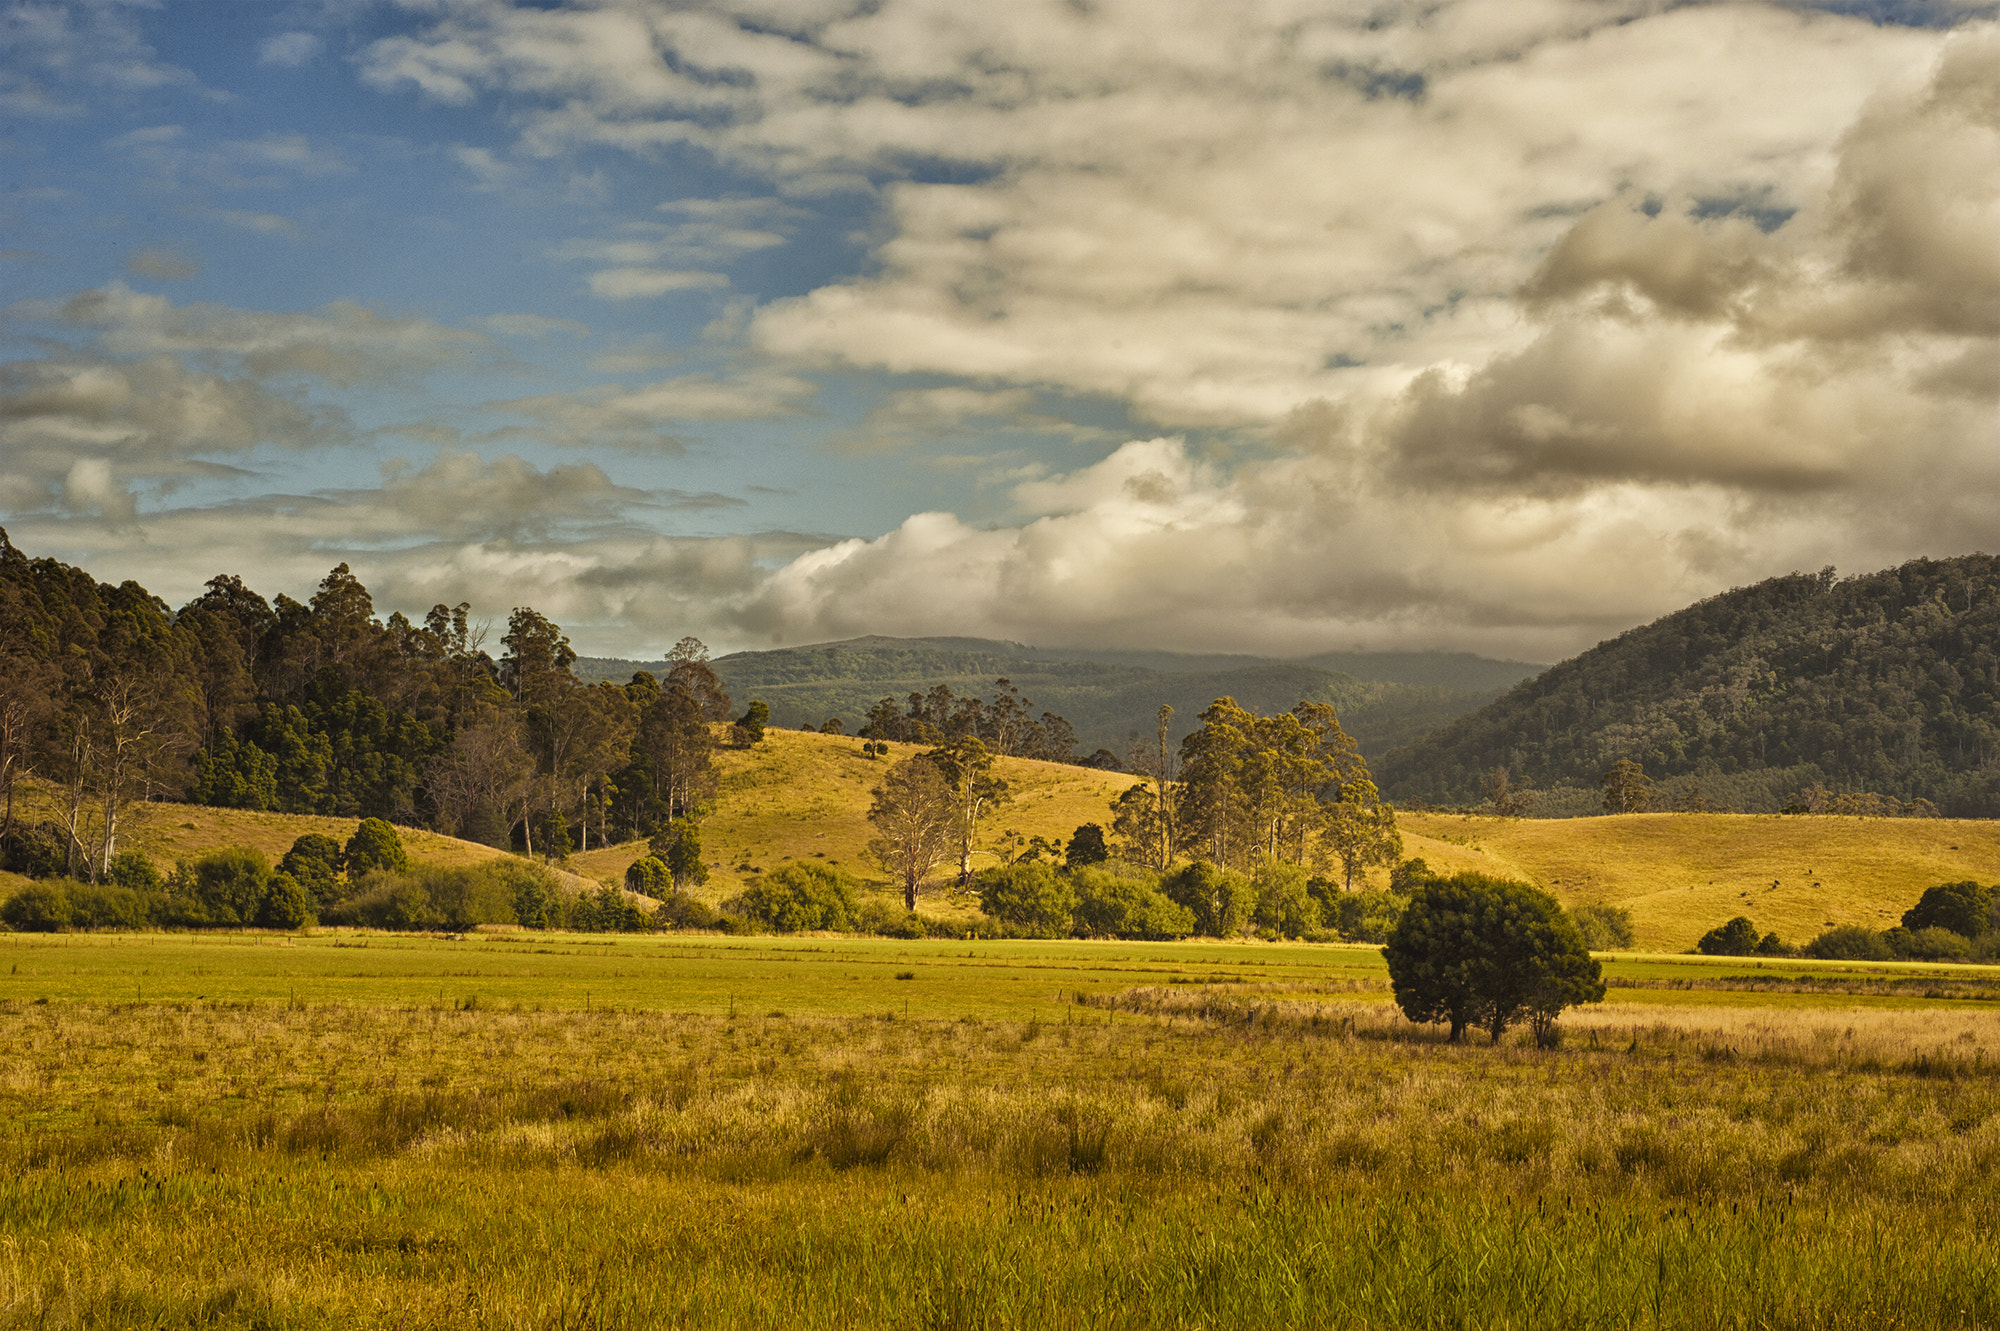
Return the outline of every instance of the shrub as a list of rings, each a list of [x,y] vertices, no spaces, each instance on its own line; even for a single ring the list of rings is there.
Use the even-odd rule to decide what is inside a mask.
[[[1892,960],[1895,954],[1889,943],[1881,934],[1861,926],[1849,925],[1828,929],[1805,946],[1805,955],[1818,959],[1841,960]]]
[[[520,871],[511,875],[513,886],[513,908],[515,921],[526,928],[545,929],[561,924],[566,902],[554,878],[545,868],[519,861]]]
[[[401,871],[407,868],[407,856],[398,832],[390,823],[378,818],[368,818],[361,821],[356,832],[346,844],[343,862],[350,882],[376,870]]]
[[[570,900],[567,923],[570,929],[582,932],[644,932],[653,927],[653,917],[618,888],[607,884],[592,893],[582,893]]]
[[[1916,905],[1902,916],[1902,927],[1913,933],[1933,928],[1942,928],[1968,939],[1991,929],[1992,893],[1975,881],[1961,881],[1933,886],[1925,891]]]
[[[71,927],[73,912],[67,894],[59,884],[36,882],[24,888],[0,906],[0,919],[13,929],[25,932],[59,932]]]
[[[429,895],[415,879],[394,872],[378,871],[363,878],[357,885],[357,892],[328,910],[323,918],[329,923],[392,930],[429,929],[442,923]]]
[[[1884,932],[1881,937],[1896,956],[1915,960],[1965,960],[1971,955],[1971,942],[1966,936],[1942,927],[1932,926],[1915,930],[1899,927]]]
[[[712,906],[688,894],[670,891],[661,900],[651,918],[653,927],[681,930],[711,930],[730,931],[730,922]]]
[[[1755,950],[1757,955],[1783,957],[1794,955],[1795,950],[1783,942],[1775,932],[1769,932],[1761,939]]]
[[[852,878],[831,867],[811,862],[794,862],[783,865],[751,884],[738,900],[741,913],[748,918],[780,932],[847,929],[855,913]]]
[[[626,889],[640,894],[657,898],[664,898],[673,892],[673,881],[671,872],[665,862],[656,855],[649,854],[636,861],[627,869],[624,879]]]
[[[1702,954],[1728,956],[1748,956],[1754,952],[1761,937],[1748,917],[1737,916],[1723,925],[1709,931],[1698,941],[1696,950]]]
[[[175,921],[192,925],[239,926],[255,923],[271,876],[270,864],[262,854],[250,848],[236,847],[214,851],[176,870],[175,894],[184,898]]]
[[[1161,890],[1167,897],[1191,911],[1195,920],[1194,932],[1215,937],[1228,937],[1240,934],[1249,920],[1256,900],[1249,880],[1239,873],[1219,868],[1205,861],[1193,861],[1169,873],[1161,884]]]
[[[853,926],[857,932],[880,936],[907,939],[918,939],[926,936],[926,922],[914,912],[877,900],[871,900],[861,905],[853,921]]]
[[[71,927],[78,929],[142,929],[152,922],[158,893],[147,893],[113,883],[95,884],[69,881],[61,886],[72,910]]]
[[[142,894],[157,894],[164,889],[164,880],[158,869],[146,855],[136,850],[127,850],[114,857],[106,877],[110,884]]]
[[[987,916],[1019,932],[1019,936],[1049,938],[1069,936],[1073,932],[1077,895],[1073,884],[1048,865],[1037,860],[996,867],[980,873],[978,880],[981,909]]]
[[[751,700],[744,715],[736,723],[745,733],[749,743],[754,744],[763,741],[765,730],[769,724],[769,706],[760,700]]]
[[[1262,930],[1285,938],[1298,938],[1318,931],[1322,924],[1322,906],[1310,890],[1308,874],[1302,866],[1267,855],[1261,857],[1250,881],[1256,900],[1251,920]]]
[[[1160,940],[1182,938],[1194,931],[1194,912],[1167,897],[1159,890],[1157,877],[1149,873],[1106,866],[1074,870],[1070,877],[1078,897],[1074,915],[1076,929],[1085,935],[1135,939]]]
[[[1575,908],[1570,913],[1587,945],[1593,951],[1632,949],[1637,943],[1629,909],[1602,903],[1592,903]]]
[[[342,894],[340,880],[342,856],[341,844],[332,837],[316,833],[307,833],[298,837],[276,866],[278,871],[289,874],[313,897],[319,911],[337,902]]]
[[[261,927],[286,930],[296,930],[313,924],[317,917],[317,903],[311,892],[289,873],[276,872],[271,875],[255,921]]]
[[[455,932],[481,924],[509,924],[518,922],[516,902],[525,886],[546,884],[553,885],[545,868],[529,861],[509,858],[469,865],[424,870],[413,875],[425,890],[431,903],[433,916]]]

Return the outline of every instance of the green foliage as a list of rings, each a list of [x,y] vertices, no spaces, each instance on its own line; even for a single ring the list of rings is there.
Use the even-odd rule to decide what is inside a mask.
[[[1803,950],[1807,957],[1832,960],[1893,960],[1895,952],[1883,935],[1862,926],[1848,925],[1830,928],[1813,939]]]
[[[1158,875],[1106,865],[1076,869],[1069,875],[1078,895],[1074,916],[1077,931],[1087,936],[1159,940],[1183,938],[1195,931],[1195,913],[1160,892]]]
[[[1426,885],[1413,894],[1384,951],[1397,1004],[1413,1022],[1448,1022],[1455,1042],[1469,1023],[1486,1026],[1496,1043],[1510,1023],[1525,1016],[1543,1048],[1555,1043],[1555,1020],[1565,1006],[1601,1000],[1605,991],[1597,961],[1590,957],[1579,932],[1552,897],[1522,884],[1468,874]]]
[[[324,909],[339,900],[343,889],[341,878],[342,850],[340,843],[332,837],[317,833],[307,833],[299,836],[277,865],[277,870],[292,877],[312,895],[317,909]]]
[[[153,922],[159,898],[158,893],[113,884],[70,881],[59,885],[69,901],[71,912],[70,928],[79,929],[107,929],[132,930],[144,928]]]
[[[1400,862],[1391,871],[1389,878],[1389,891],[1405,897],[1415,892],[1420,886],[1437,880],[1437,876],[1431,872],[1425,860],[1421,858],[1411,858]]]
[[[367,874],[355,884],[355,892],[326,911],[323,917],[327,923],[390,930],[432,929],[443,925],[443,920],[422,883],[409,876],[386,870]]]
[[[51,823],[17,823],[0,842],[0,867],[28,878],[41,879],[62,875],[66,868],[66,835],[60,827]]]
[[[1071,869],[1081,868],[1103,863],[1111,857],[1102,827],[1094,823],[1084,823],[1075,829],[1064,851],[1064,865]]]
[[[764,701],[752,699],[744,714],[736,724],[742,728],[750,742],[754,744],[763,741],[764,733],[770,722],[770,709]]]
[[[1764,935],[1756,947],[1756,954],[1760,956],[1783,957],[1794,955],[1794,949],[1784,943],[1776,932],[1771,932]]]
[[[291,874],[280,871],[271,875],[254,921],[261,927],[294,931],[312,924],[316,921],[318,904],[313,894]]]
[[[1249,922],[1256,903],[1255,889],[1244,875],[1198,860],[1186,863],[1169,873],[1161,883],[1161,890],[1169,899],[1189,910],[1194,918],[1194,932],[1214,937],[1232,937],[1241,933]]]
[[[1386,943],[1407,909],[1408,897],[1393,892],[1370,890],[1344,891],[1336,884],[1324,879],[1314,879],[1311,884],[1320,903],[1323,923],[1347,942]]]
[[[0,919],[13,929],[24,932],[59,932],[69,928],[73,919],[72,906],[62,885],[51,882],[34,882],[11,897],[0,908]]]
[[[562,921],[566,905],[565,899],[554,878],[547,870],[520,860],[517,868],[510,874],[513,890],[512,908],[515,921],[526,928],[545,929],[559,925]]]
[[[674,887],[672,874],[666,863],[656,855],[650,854],[641,858],[628,867],[624,879],[625,888],[634,892],[656,898],[663,898],[673,893]]]
[[[1323,926],[1321,905],[1309,888],[1309,875],[1303,866],[1268,855],[1260,857],[1251,876],[1251,886],[1256,898],[1251,922],[1267,934],[1287,938],[1299,938],[1315,933]]]
[[[249,848],[235,847],[212,852],[177,870],[174,894],[193,909],[183,910],[174,922],[190,925],[239,926],[256,924],[271,875],[269,861],[260,853]]]
[[[149,857],[137,850],[128,850],[115,855],[106,878],[111,885],[141,894],[156,894],[164,890],[164,878]]]
[[[579,932],[622,933],[645,932],[654,927],[654,918],[615,887],[606,884],[594,893],[584,893],[570,899],[566,923],[568,928]]]
[[[1614,814],[1644,812],[1650,808],[1653,800],[1652,783],[1644,772],[1641,764],[1630,759],[1620,759],[1601,775],[1600,783],[1604,791],[1602,806],[1604,812]]]
[[[1070,880],[1037,859],[993,868],[980,873],[978,883],[981,910],[989,917],[1013,927],[1023,936],[1042,938],[1067,937],[1073,930],[1078,897]]]
[[[1913,932],[1934,928],[1943,928],[1968,939],[1993,930],[1994,895],[1989,889],[1972,880],[1937,885],[1927,889],[1916,904],[1901,917],[1902,928]]]
[[[738,898],[738,908],[745,917],[779,932],[847,929],[855,914],[854,879],[832,867],[808,861],[797,861],[783,865],[753,882]]]
[[[707,882],[709,877],[709,869],[703,861],[699,827],[691,817],[678,821],[664,857],[675,890],[683,892]]]
[[[1705,955],[1748,956],[1759,946],[1760,936],[1753,923],[1747,917],[1739,916],[1704,934],[1697,944],[1696,950]]]
[[[1659,778],[1695,778],[1751,811],[1777,811],[1800,785],[1812,782],[1932,801],[1949,816],[2000,816],[2000,783],[1991,762],[2000,717],[2000,556],[1982,554],[1942,560],[1923,559],[1855,578],[1796,573],[1721,594],[1601,644],[1376,763],[1380,784],[1399,798],[1450,804],[1475,802],[1486,774],[1505,764],[1543,788],[1592,786],[1614,758],[1633,757]],[[1743,779],[1769,770],[1789,773],[1780,789],[1759,789]]]
[[[1881,937],[1895,955],[1901,958],[1924,961],[1964,961],[1971,956],[1971,942],[1965,935],[1936,925],[1915,930],[1899,927],[1884,931]]]
[[[1629,909],[1604,903],[1591,903],[1574,908],[1570,914],[1586,944],[1592,951],[1627,950],[1636,947],[1636,936]]]
[[[398,833],[392,825],[379,818],[363,819],[345,847],[343,862],[350,881],[377,870],[401,871],[408,867],[407,855]]]

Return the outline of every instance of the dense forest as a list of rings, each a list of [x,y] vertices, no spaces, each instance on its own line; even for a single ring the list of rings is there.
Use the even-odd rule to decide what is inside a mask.
[[[562,629],[531,608],[514,608],[494,656],[468,604],[434,606],[420,626],[399,613],[377,618],[370,594],[344,563],[331,571],[308,602],[261,596],[232,574],[211,578],[204,593],[176,611],[132,581],[113,588],[53,559],[30,559],[0,533],[0,857],[58,855],[62,872],[96,878],[115,860],[124,812],[133,800],[171,798],[224,807],[388,819],[498,845],[563,850],[654,833],[709,799],[715,746],[756,742],[770,710],[753,701],[739,717],[701,642],[685,637],[655,671],[634,671],[627,681],[586,681]],[[1002,678],[989,701],[939,685],[901,706],[885,698],[855,724],[865,734],[935,743],[972,736],[993,753],[1076,762],[1074,733],[1060,715],[1029,713],[1027,701]],[[31,774],[58,791],[58,818],[27,829],[15,821],[17,785]]]
[[[1524,783],[1552,794],[1544,809],[1562,803],[1594,807],[1602,775],[1622,760],[1635,762],[1673,798],[1764,811],[1825,802],[1828,792],[1869,792],[1906,801],[1929,800],[1948,816],[2000,817],[2000,558],[1977,554],[1945,560],[1917,560],[1886,571],[1841,579],[1829,571],[1776,578],[1710,598],[1582,653],[1375,764],[1383,790],[1402,802],[1468,803],[1488,798],[1502,769],[1517,798]]]

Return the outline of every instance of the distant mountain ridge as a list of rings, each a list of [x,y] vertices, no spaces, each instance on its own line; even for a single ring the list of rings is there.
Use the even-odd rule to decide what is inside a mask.
[[[2000,557],[1976,554],[1943,560],[1922,559],[1856,578],[1794,574],[1723,593],[1617,637],[1516,686],[1500,698],[1385,756],[1375,764],[1376,778],[1391,798],[1452,804],[1478,802],[1487,776],[1498,766],[1555,793],[1570,813],[1592,808],[1600,776],[1615,760],[1630,758],[1683,797],[1698,783],[1706,800],[1756,812],[1776,811],[1809,785],[1934,801],[1946,815],[2000,817]]]
[[[1196,727],[1199,712],[1220,695],[1266,712],[1287,709],[1303,699],[1332,703],[1368,753],[1381,753],[1493,698],[1499,690],[1535,673],[1539,667],[1457,653],[1344,653],[1295,662],[1254,656],[1081,649],[1040,649],[1013,642],[951,637],[909,639],[872,636],[838,642],[731,654],[711,662],[738,701],[759,697],[771,707],[774,724],[795,726],[839,716],[852,728],[881,697],[903,698],[943,682],[957,694],[990,697],[995,678],[1007,678],[1041,711],[1062,715],[1073,725],[1084,753],[1102,747],[1124,757],[1130,734],[1151,735],[1161,703],[1175,707],[1174,740]],[[624,679],[639,668],[661,672],[666,663],[585,657],[575,668],[586,679]],[[1335,659],[1354,668],[1336,669]]]

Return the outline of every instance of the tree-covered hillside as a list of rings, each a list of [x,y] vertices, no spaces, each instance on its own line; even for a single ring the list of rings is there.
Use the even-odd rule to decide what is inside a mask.
[[[1479,801],[1496,767],[1541,786],[1593,790],[1612,763],[1629,758],[1686,792],[1699,782],[1708,798],[1758,812],[1781,808],[1809,785],[1930,800],[1949,816],[2000,815],[2000,557],[1975,555],[1922,561],[1858,577],[1793,574],[1713,597],[1593,648],[1379,761],[1382,788],[1397,799],[1454,803]]]
[[[712,663],[732,693],[766,700],[775,725],[798,726],[840,716],[850,729],[884,696],[899,700],[943,683],[959,695],[988,696],[996,679],[1005,677],[1040,710],[1054,711],[1068,720],[1084,753],[1103,747],[1123,758],[1130,734],[1152,737],[1160,704],[1174,707],[1173,742],[1195,729],[1200,710],[1224,695],[1263,713],[1283,712],[1302,700],[1334,704],[1346,729],[1370,756],[1410,740],[1493,698],[1499,688],[1532,674],[1536,667],[1452,653],[1346,654],[1297,662],[1245,656],[1032,648],[1020,644],[968,638],[903,639],[875,636],[828,644],[731,654]],[[576,668],[586,678],[624,679],[645,663],[585,658]]]

